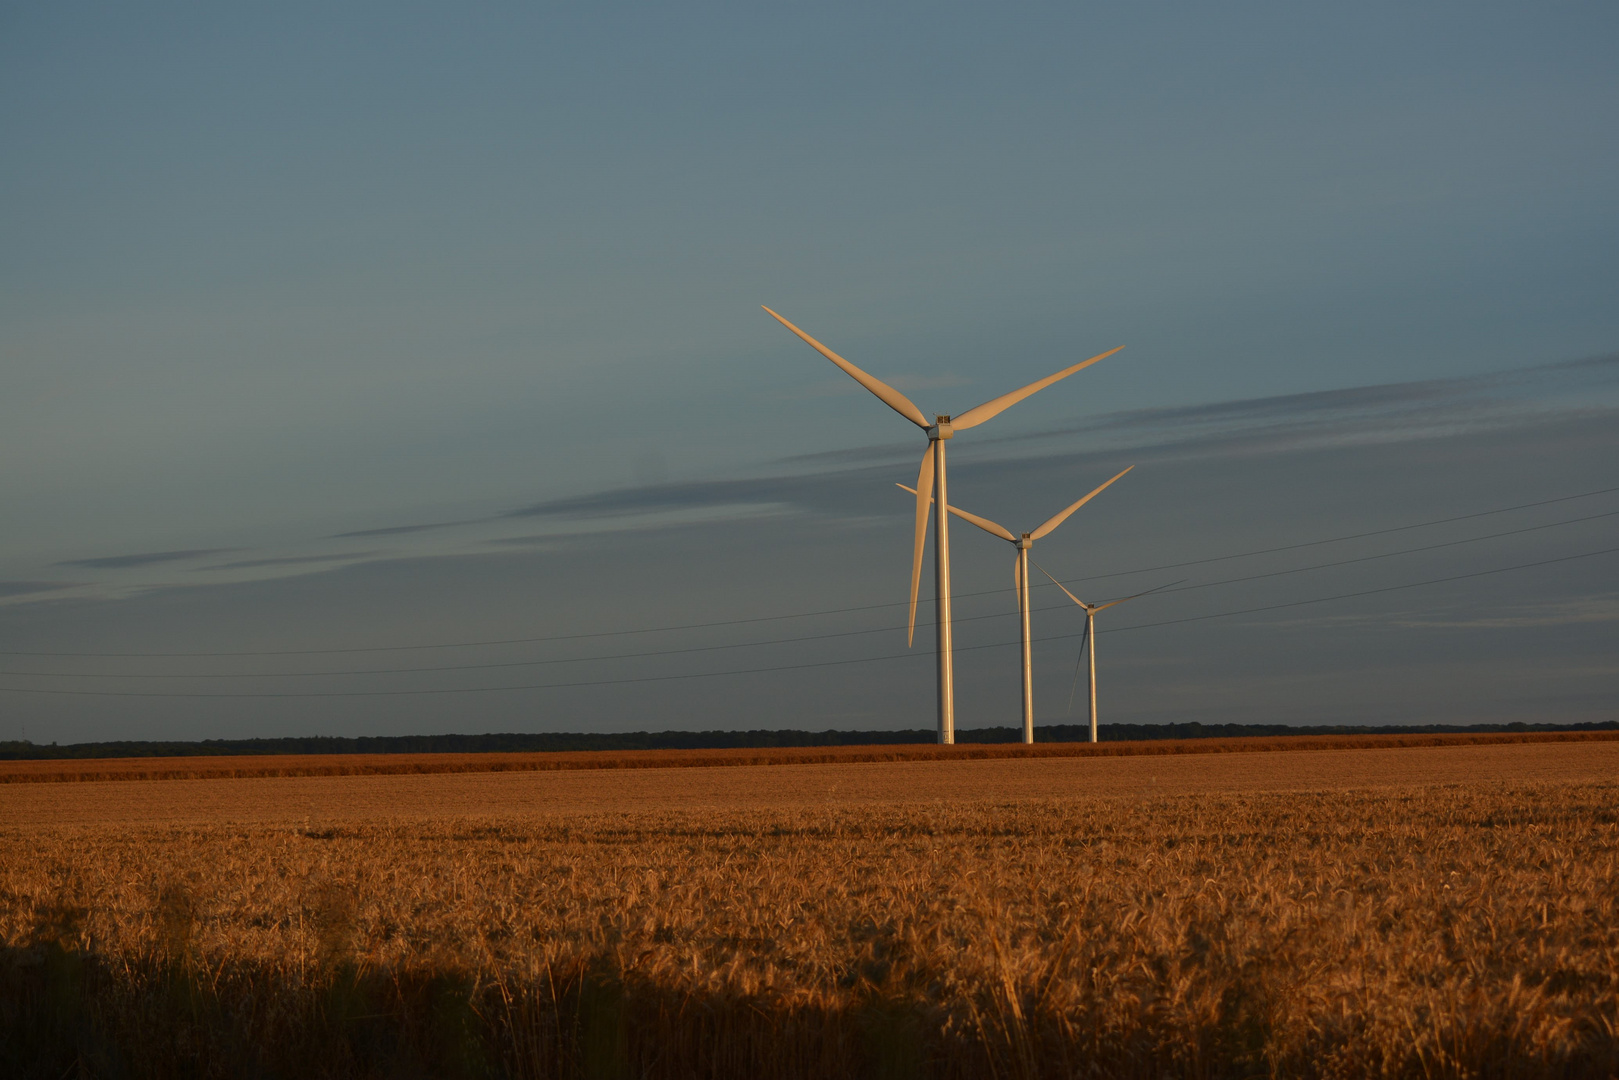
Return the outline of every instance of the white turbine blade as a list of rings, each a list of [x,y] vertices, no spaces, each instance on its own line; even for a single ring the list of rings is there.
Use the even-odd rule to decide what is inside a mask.
[[[901,415],[923,429],[928,429],[931,425],[916,405],[898,391],[872,376],[832,351],[770,308],[763,308],[792,332],[842,369],[881,400]]]
[[[1052,384],[1119,351],[1124,347],[1120,346],[1079,363],[1029,385],[980,405],[957,417],[952,418],[951,425],[956,431],[972,427],[992,418],[1011,406]]]
[[[1177,584],[1181,584],[1185,579],[1174,582],[1122,598],[1098,606],[1093,610],[1100,611],[1137,598],[1167,589]]]
[[[998,524],[960,509],[952,505],[947,507],[951,513],[991,534],[1011,542],[1016,542],[1016,537],[1008,530]]]
[[[953,505],[947,507],[950,513],[1000,538],[1016,543],[1017,538],[1008,530],[998,524],[960,509]],[[915,489],[902,484],[895,485],[908,492],[915,494]]]
[[[1075,671],[1071,685],[1070,698],[1068,699],[1067,714],[1071,716],[1074,698],[1077,688],[1077,679],[1083,663],[1086,640],[1090,629],[1090,619],[1087,618],[1079,648]]]
[[[1083,608],[1089,609],[1089,606],[1064,587],[1061,582],[1056,579],[1041,567],[1037,562],[1033,564],[1074,602]],[[1035,561],[1031,558],[1031,562]]]
[[[1133,468],[1131,465],[1064,510],[1047,521],[1030,535],[1030,540],[1037,540],[1047,535],[1060,525],[1074,512]]]
[[[922,558],[927,531],[929,509],[932,502],[932,490],[934,478],[934,461],[933,448],[931,441],[922,460],[918,479],[915,521],[913,568],[910,590],[908,630],[908,648],[914,643],[914,631]]]
[[[1024,595],[1022,579],[1021,564],[1021,558],[1014,557],[1014,586],[1018,602],[1019,613],[1021,613],[1023,606],[1023,599]]]

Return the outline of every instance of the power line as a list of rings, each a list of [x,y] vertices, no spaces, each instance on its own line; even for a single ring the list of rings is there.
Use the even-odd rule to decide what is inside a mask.
[[[451,671],[500,669],[655,657],[823,640],[905,630],[906,626],[885,626],[876,628],[746,642],[592,656],[559,658],[479,664],[438,665],[426,667],[289,672],[237,673],[126,674],[0,671],[0,676],[25,677],[140,679],[195,679],[288,678],[390,674],[410,674]],[[1016,613],[997,613],[956,619],[956,623],[1011,617]]]
[[[1164,590],[1167,593],[1176,593],[1228,584],[1252,581],[1327,568],[1356,564],[1400,555],[1424,552],[1543,530],[1549,528],[1595,520],[1619,515],[1619,511],[1611,511],[1578,518],[1474,537],[1342,560],[1203,583]]]
[[[0,677],[138,679],[183,680],[193,679],[292,678],[394,674],[412,674],[470,670],[490,670],[666,656],[816,641],[897,631],[906,626],[886,626],[876,628],[755,641],[603,655],[475,664],[438,665],[426,667],[284,672],[148,674],[0,671]],[[1464,539],[1307,566],[1154,591],[1171,594],[1353,564],[1467,544],[1619,515],[1619,511],[1608,512]],[[955,624],[1014,616],[1016,612],[1001,612],[993,614],[955,618]],[[1058,604],[1033,610],[1038,611],[1065,610],[1068,605]]]
[[[1124,571],[1071,580],[1076,581],[1090,580],[1179,568],[1299,549],[1434,526],[1581,499],[1619,491],[1619,486],[1605,489],[1485,511],[1313,541],[1299,543],[1241,553],[1167,564],[1130,571]]]
[[[1619,552],[1619,546],[1591,552],[1482,571],[1439,578],[1418,582],[1358,591],[1308,600],[1269,605],[1231,611],[1117,628],[1109,632],[1114,633],[1182,624],[1246,614],[1263,612],[1410,589],[1428,585],[1463,580],[1523,569],[1555,564]],[[1071,634],[1060,637],[1076,637]]]
[[[380,691],[225,693],[182,693],[57,690],[0,688],[0,692],[58,696],[84,696],[134,698],[261,699],[291,698],[393,697],[480,693],[573,688],[671,681],[812,669],[923,657],[925,651],[871,657],[722,671],[541,684],[488,687]],[[1162,627],[1246,614],[1284,609],[1409,589],[1573,561],[1619,552],[1619,546],[1590,552],[1481,571],[1311,599],[1112,629],[1111,633]],[[1020,642],[1002,642],[959,648],[957,653],[1015,646]],[[1081,636],[1077,633],[1047,637],[1042,641],[1065,640]]]
[[[587,639],[701,629],[904,607],[905,601],[776,615],[624,630],[430,644],[319,649],[194,652],[65,652],[0,650],[0,656],[111,658],[210,658],[271,656],[330,655],[478,647]],[[1619,491],[1617,486],[1582,493],[1412,524],[1289,545],[1168,564],[1067,579],[1067,583],[1092,581],[1262,555],[1417,529],[1594,497]],[[996,594],[1000,589],[954,594],[959,598]]]

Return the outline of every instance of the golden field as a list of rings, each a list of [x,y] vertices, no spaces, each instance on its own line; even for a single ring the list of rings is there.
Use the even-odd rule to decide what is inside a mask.
[[[855,761],[746,766],[2,784],[0,795],[0,1054],[16,1076],[997,1076],[1615,1076],[1619,1060],[1619,742],[1590,741],[1142,756]]]

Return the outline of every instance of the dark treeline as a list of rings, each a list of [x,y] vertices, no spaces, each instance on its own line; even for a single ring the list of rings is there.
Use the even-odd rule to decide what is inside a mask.
[[[937,737],[932,729],[815,732],[789,729],[738,731],[676,731],[616,733],[510,733],[351,737],[303,737],[186,741],[118,741],[44,745],[17,741],[0,743],[0,760],[263,755],[535,752],[801,747],[930,743]],[[1101,724],[1099,733],[1103,741],[1327,735],[1451,734],[1619,730],[1619,720],[1595,723],[1341,726],[1318,726],[1275,724]],[[958,743],[1010,743],[1019,740],[1018,728],[992,728],[958,730]],[[1037,742],[1079,742],[1088,739],[1088,727],[1080,724],[1036,727]]]

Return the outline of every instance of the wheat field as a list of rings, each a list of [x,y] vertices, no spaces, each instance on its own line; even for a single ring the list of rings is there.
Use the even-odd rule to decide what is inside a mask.
[[[998,761],[652,770],[626,777],[546,774],[14,785],[0,799],[0,1054],[14,1076],[1013,1077],[1614,1076],[1619,1067],[1619,779],[1612,745],[1205,756],[1200,760]],[[552,797],[490,814],[477,796],[492,782],[551,790]],[[277,817],[262,807],[294,789],[317,795]],[[137,792],[172,805],[170,814],[125,814]],[[623,801],[624,782],[660,788],[662,797]]]

